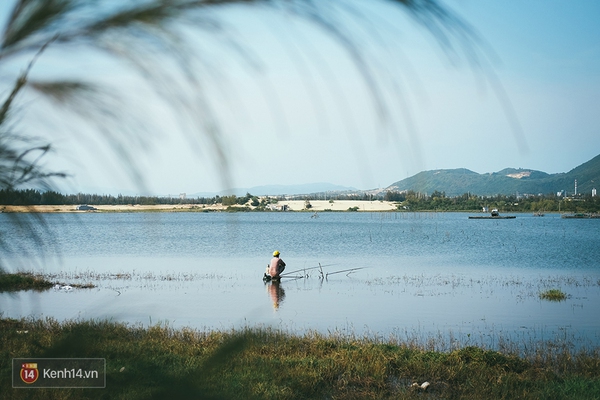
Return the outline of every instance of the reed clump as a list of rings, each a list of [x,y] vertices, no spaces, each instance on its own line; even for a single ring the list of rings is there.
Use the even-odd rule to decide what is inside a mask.
[[[600,355],[596,349],[569,354],[563,347],[560,354],[535,354],[527,357],[474,347],[467,347],[447,352],[430,351],[413,343],[387,342],[372,339],[310,333],[299,336],[271,329],[244,329],[232,331],[200,331],[157,325],[148,328],[104,321],[73,321],[0,319],[0,386],[5,399],[37,399],[117,398],[138,399],[156,398],[297,399],[328,398],[441,398],[450,399],[525,398],[540,399],[600,398]],[[11,389],[10,375],[11,359],[16,357],[93,357],[106,359],[107,380],[105,389]]]

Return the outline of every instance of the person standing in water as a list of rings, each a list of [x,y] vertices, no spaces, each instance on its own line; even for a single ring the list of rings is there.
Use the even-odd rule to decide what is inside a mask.
[[[284,270],[286,265],[284,261],[280,257],[280,252],[276,250],[273,253],[273,257],[270,262],[268,268],[268,274],[271,279],[280,279],[280,275]]]

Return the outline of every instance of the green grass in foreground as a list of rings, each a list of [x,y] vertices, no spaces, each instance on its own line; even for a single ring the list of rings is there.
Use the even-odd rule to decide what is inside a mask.
[[[449,352],[434,352],[413,344],[387,343],[372,340],[310,334],[295,336],[271,330],[243,330],[235,332],[180,330],[159,326],[147,328],[95,321],[59,323],[53,320],[24,320],[0,319],[0,392],[2,399],[72,399],[87,398],[136,399],[163,398],[186,399],[190,398],[263,399],[384,399],[388,398],[483,399],[600,399],[600,353],[596,350],[574,354],[549,345],[547,353],[538,352],[526,358],[475,347],[468,347]],[[107,384],[105,389],[11,389],[11,359],[24,357],[90,357],[106,359]],[[409,387],[414,382],[421,384],[425,381],[432,383],[426,391]]]
[[[562,301],[567,299],[567,295],[565,293],[558,289],[550,289],[540,293],[540,298],[544,300],[555,301]]]

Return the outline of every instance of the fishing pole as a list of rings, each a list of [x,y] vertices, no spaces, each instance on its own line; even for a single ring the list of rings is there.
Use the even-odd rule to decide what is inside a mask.
[[[354,272],[354,271],[363,269],[366,267],[357,267],[359,268],[353,268],[339,271],[335,271],[330,273],[328,273],[326,275],[327,278],[329,274],[330,275],[346,272]]]
[[[303,279],[306,277],[304,276],[282,276],[279,278],[291,278],[291,280]]]
[[[320,265],[315,267],[305,268],[293,271],[283,273],[279,275],[283,277],[283,276],[299,272],[311,270],[324,267],[336,265],[338,264],[330,264],[326,265]]]
[[[287,275],[295,273],[300,272],[311,270],[324,267],[327,266],[338,265],[336,264],[330,264],[326,265],[321,265],[313,267],[299,269],[294,271],[286,272],[280,275],[281,276]]]

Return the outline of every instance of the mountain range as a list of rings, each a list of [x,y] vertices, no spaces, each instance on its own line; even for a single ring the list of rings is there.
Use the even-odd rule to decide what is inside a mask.
[[[481,174],[463,168],[434,170],[421,172],[413,176],[394,183],[382,191],[402,191],[411,190],[418,192],[430,194],[435,191],[445,192],[447,196],[455,196],[470,193],[487,196],[500,194],[504,195],[515,194],[543,194],[556,193],[562,191],[569,195],[575,193],[575,181],[577,181],[577,193],[591,193],[592,189],[600,189],[600,154],[589,161],[565,173],[550,174],[530,169],[521,169],[507,168],[497,172]]]
[[[480,174],[465,168],[423,171],[411,177],[396,182],[382,189],[364,190],[327,183],[318,183],[295,185],[269,185],[246,188],[237,188],[219,192],[201,192],[189,194],[190,197],[208,197],[229,195],[244,196],[247,192],[256,195],[304,195],[329,193],[333,195],[338,194],[380,194],[389,191],[412,191],[429,194],[435,191],[444,192],[448,196],[456,196],[468,193],[485,196],[519,194],[554,194],[562,191],[569,196],[575,192],[575,180],[577,180],[577,193],[591,193],[592,189],[600,189],[600,154],[589,161],[565,173],[550,174],[532,169],[514,168],[506,168],[497,172]]]
[[[267,185],[244,188],[235,188],[218,192],[200,192],[191,194],[190,197],[212,197],[216,195],[222,196],[229,195],[244,196],[247,192],[257,196],[270,195],[291,195],[316,193],[335,192],[358,192],[359,190],[352,187],[348,187],[326,183],[313,183],[311,184],[285,185]]]

